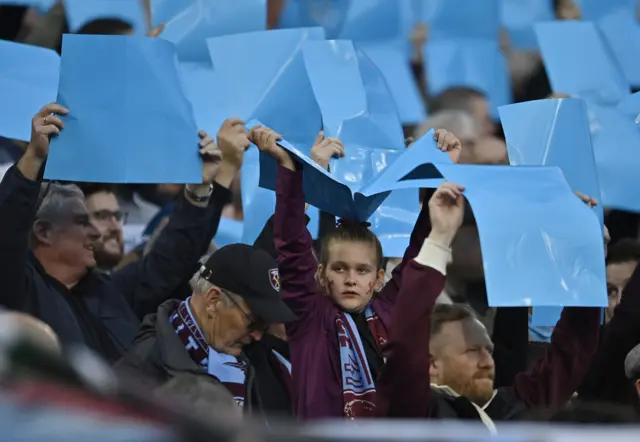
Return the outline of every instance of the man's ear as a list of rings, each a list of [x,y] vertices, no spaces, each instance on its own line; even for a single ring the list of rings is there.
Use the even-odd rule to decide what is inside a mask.
[[[223,295],[220,289],[214,286],[210,288],[207,292],[203,294],[205,309],[209,316],[215,316],[218,312],[224,303]]]
[[[41,220],[36,220],[32,228],[34,235],[39,243],[45,244],[47,245],[51,245],[52,241],[51,235],[52,231],[52,227],[50,222]]]
[[[636,380],[635,385],[637,395],[640,397],[640,379],[638,380]]]
[[[437,380],[439,379],[440,375],[440,365],[439,361],[431,351],[430,350],[429,363],[429,374],[431,382],[432,383],[438,383]]]
[[[376,282],[374,287],[375,291],[380,291],[384,285],[385,279],[385,270],[383,269],[378,269],[377,274]]]

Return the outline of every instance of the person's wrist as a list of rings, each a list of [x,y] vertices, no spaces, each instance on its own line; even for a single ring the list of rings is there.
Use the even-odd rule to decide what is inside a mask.
[[[453,241],[455,237],[456,233],[455,231],[444,231],[432,230],[429,235],[428,238],[430,241],[444,248],[450,248]]]

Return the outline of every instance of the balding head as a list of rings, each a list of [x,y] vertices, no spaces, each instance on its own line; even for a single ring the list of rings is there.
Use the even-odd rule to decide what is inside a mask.
[[[26,339],[41,347],[45,348],[56,353],[61,351],[60,343],[58,338],[54,331],[45,323],[29,315],[22,313],[5,311],[7,312],[0,312],[0,340],[9,340],[17,338],[21,338]]]

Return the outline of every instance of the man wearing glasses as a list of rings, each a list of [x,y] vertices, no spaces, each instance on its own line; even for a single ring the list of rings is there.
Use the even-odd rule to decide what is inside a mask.
[[[98,230],[101,236],[94,245],[94,255],[98,269],[109,272],[121,262],[124,253],[123,216],[115,192],[114,185],[86,183],[79,185],[85,196],[85,204],[92,223]]]
[[[163,384],[181,372],[207,375],[215,382],[219,382],[230,391],[239,405],[243,407],[247,398],[245,410],[250,412],[254,402],[260,403],[259,395],[255,390],[254,374],[242,352],[243,347],[262,338],[264,332],[270,324],[285,323],[295,320],[295,316],[281,300],[279,292],[279,276],[276,262],[268,253],[248,245],[234,244],[223,247],[213,253],[193,276],[190,282],[193,294],[184,301],[170,300],[161,305],[157,313],[146,317],[132,347],[115,366],[120,373],[135,373]],[[288,371],[287,363],[280,355],[274,354],[274,358],[280,360]]]

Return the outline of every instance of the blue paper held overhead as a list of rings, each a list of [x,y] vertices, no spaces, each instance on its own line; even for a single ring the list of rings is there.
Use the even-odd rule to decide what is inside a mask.
[[[214,126],[219,126],[228,116],[235,116],[244,120],[255,118],[277,131],[283,136],[297,143],[308,143],[309,148],[321,126],[321,116],[307,78],[303,62],[299,55],[304,42],[308,40],[324,40],[324,31],[320,28],[302,28],[257,32],[232,35],[208,39],[207,43],[213,68],[213,78],[210,83],[201,85],[215,98],[215,106],[212,106],[210,118]],[[251,57],[237,56],[248,51],[252,53]]]
[[[287,0],[279,21],[279,28],[318,27],[323,27],[328,39],[338,38],[345,22],[347,18],[347,13],[351,6],[352,0]]]
[[[165,40],[140,37],[82,35],[66,34],[63,38],[63,49],[57,102],[71,111],[63,120],[65,127],[59,136],[53,139],[44,178],[70,181],[120,183],[201,183],[203,166],[197,152],[198,138],[190,104],[184,95],[177,70],[174,46]]]
[[[391,192],[387,198],[378,208],[369,220],[371,224],[370,230],[375,233],[381,243],[384,257],[389,258],[402,258],[406,249],[409,245],[410,241],[410,237],[418,217],[420,209],[419,198],[419,189],[404,189]]]
[[[227,245],[240,243],[241,241],[243,230],[243,222],[229,218],[223,217],[220,221],[216,234],[212,242],[219,248],[223,247]]]
[[[624,12],[630,15],[635,15],[636,5],[636,0],[609,0],[605,1],[597,0],[575,0],[580,9],[582,20],[595,21],[606,15],[620,11]]]
[[[397,39],[401,34],[401,20],[399,0],[369,0],[365,2],[361,1],[352,1],[349,6],[346,19],[339,35],[339,39],[352,40],[358,42]]]
[[[596,23],[602,35],[624,75],[627,81],[634,86],[640,86],[640,62],[637,56],[640,51],[640,27],[635,16],[635,12],[631,13],[621,9],[612,12],[599,19]]]
[[[134,32],[141,34],[145,34],[148,28],[142,2],[139,0],[63,0],[66,16],[70,32],[76,32],[82,28],[85,24],[98,19],[118,19],[126,22],[133,28]]]
[[[56,0],[0,0],[0,5],[22,6],[29,7],[37,8],[39,11],[44,12],[48,11],[55,4]]]
[[[510,164],[532,166],[542,165],[559,167],[571,188],[596,199],[601,202],[600,188],[593,150],[586,103],[579,99],[546,99],[515,104],[499,108],[500,116],[506,138]],[[594,209],[601,224],[604,225],[603,205],[599,204]]]
[[[360,192],[353,183],[347,183],[321,168],[304,153],[283,139],[279,144],[290,152],[295,159],[304,167],[304,183],[305,195],[307,202],[321,210],[342,218],[366,221],[375,211],[389,194],[388,184],[404,176],[407,171],[412,171],[418,165],[427,163],[431,161],[449,161],[447,155],[438,150],[431,139],[431,145],[419,150],[415,146],[403,152],[389,150],[383,153],[374,149],[365,158],[360,160],[361,176]],[[272,188],[273,182],[264,183],[265,169],[276,169],[269,157],[261,155],[260,187]],[[441,179],[441,175],[433,168],[426,168],[418,173],[423,178]],[[375,164],[374,157],[380,157],[385,153],[397,158],[389,166],[382,164]],[[256,121],[250,121],[246,126],[251,127],[261,123]],[[434,133],[430,132],[427,136],[433,137]],[[380,171],[376,176],[373,171]],[[343,158],[344,163],[350,163]]]
[[[554,20],[555,15],[553,7],[552,0],[500,0],[500,14],[502,26],[508,31],[510,47],[516,50],[524,50],[528,51],[537,49],[537,41],[534,29],[534,23]]]
[[[434,96],[450,87],[459,86],[466,86],[475,88],[485,93],[490,101],[492,114],[497,118],[497,107],[513,102],[507,61],[501,51],[497,42],[486,40],[470,40],[433,41],[426,45],[424,55],[426,66],[425,74],[430,93]]]
[[[187,98],[191,103],[193,110],[193,114],[198,128],[205,131],[211,136],[215,136],[220,128],[224,119],[234,114],[228,114],[224,115],[219,113],[218,102],[219,97],[216,94],[213,85],[215,81],[215,76],[210,62],[203,63],[187,62],[180,62],[178,67],[181,81]]]
[[[399,120],[402,124],[411,125],[416,125],[422,122],[426,117],[425,107],[417,83],[404,54],[395,44],[373,43],[360,43],[356,46],[371,60],[380,71],[386,82],[397,109]]]
[[[541,23],[536,25],[536,32],[541,53],[552,88],[555,92],[564,93],[580,98],[584,98],[597,103],[615,105],[630,93],[630,87],[608,46],[604,42],[595,25],[590,22],[557,21],[549,23]]]
[[[266,29],[266,0],[192,0],[187,8],[167,20],[165,29],[160,37],[172,42],[176,45],[178,56],[182,61],[203,62],[207,60],[208,54],[206,40],[213,37],[257,31]],[[233,53],[235,57],[241,58],[246,55],[247,48],[241,52]]]
[[[360,51],[356,51],[352,41],[338,40],[336,41],[310,41],[305,43],[302,51],[308,77],[322,116],[325,135],[340,138],[347,147],[352,144],[369,148],[404,149],[403,134],[396,107],[383,76],[373,62]]]
[[[465,196],[472,208],[478,226],[489,305],[494,307],[511,306],[604,306],[607,302],[602,231],[597,219],[588,207],[573,194],[558,167],[487,166],[433,164],[448,181],[465,186]],[[402,181],[390,186],[394,189],[413,187],[434,187],[428,180],[419,179],[412,182]]]
[[[2,107],[0,111],[0,136],[7,138],[25,141],[29,141],[31,133],[31,121],[34,115],[45,105],[55,100],[57,95],[60,58],[55,51],[34,46],[0,40],[0,96],[2,100]]]
[[[640,153],[637,148],[640,143],[640,130],[637,125],[637,116],[640,112],[640,107],[636,107],[635,116],[630,115],[633,105],[639,101],[637,93],[619,104],[619,108],[588,103],[588,109],[594,153],[601,188],[602,200],[605,207],[615,209],[640,212],[640,202],[635,191],[640,185],[640,177],[637,172],[640,167]]]
[[[500,28],[500,5],[499,0],[470,1],[466,0],[429,0],[424,2],[423,9],[425,20],[429,27],[429,44],[454,39],[486,39],[498,43]]]

